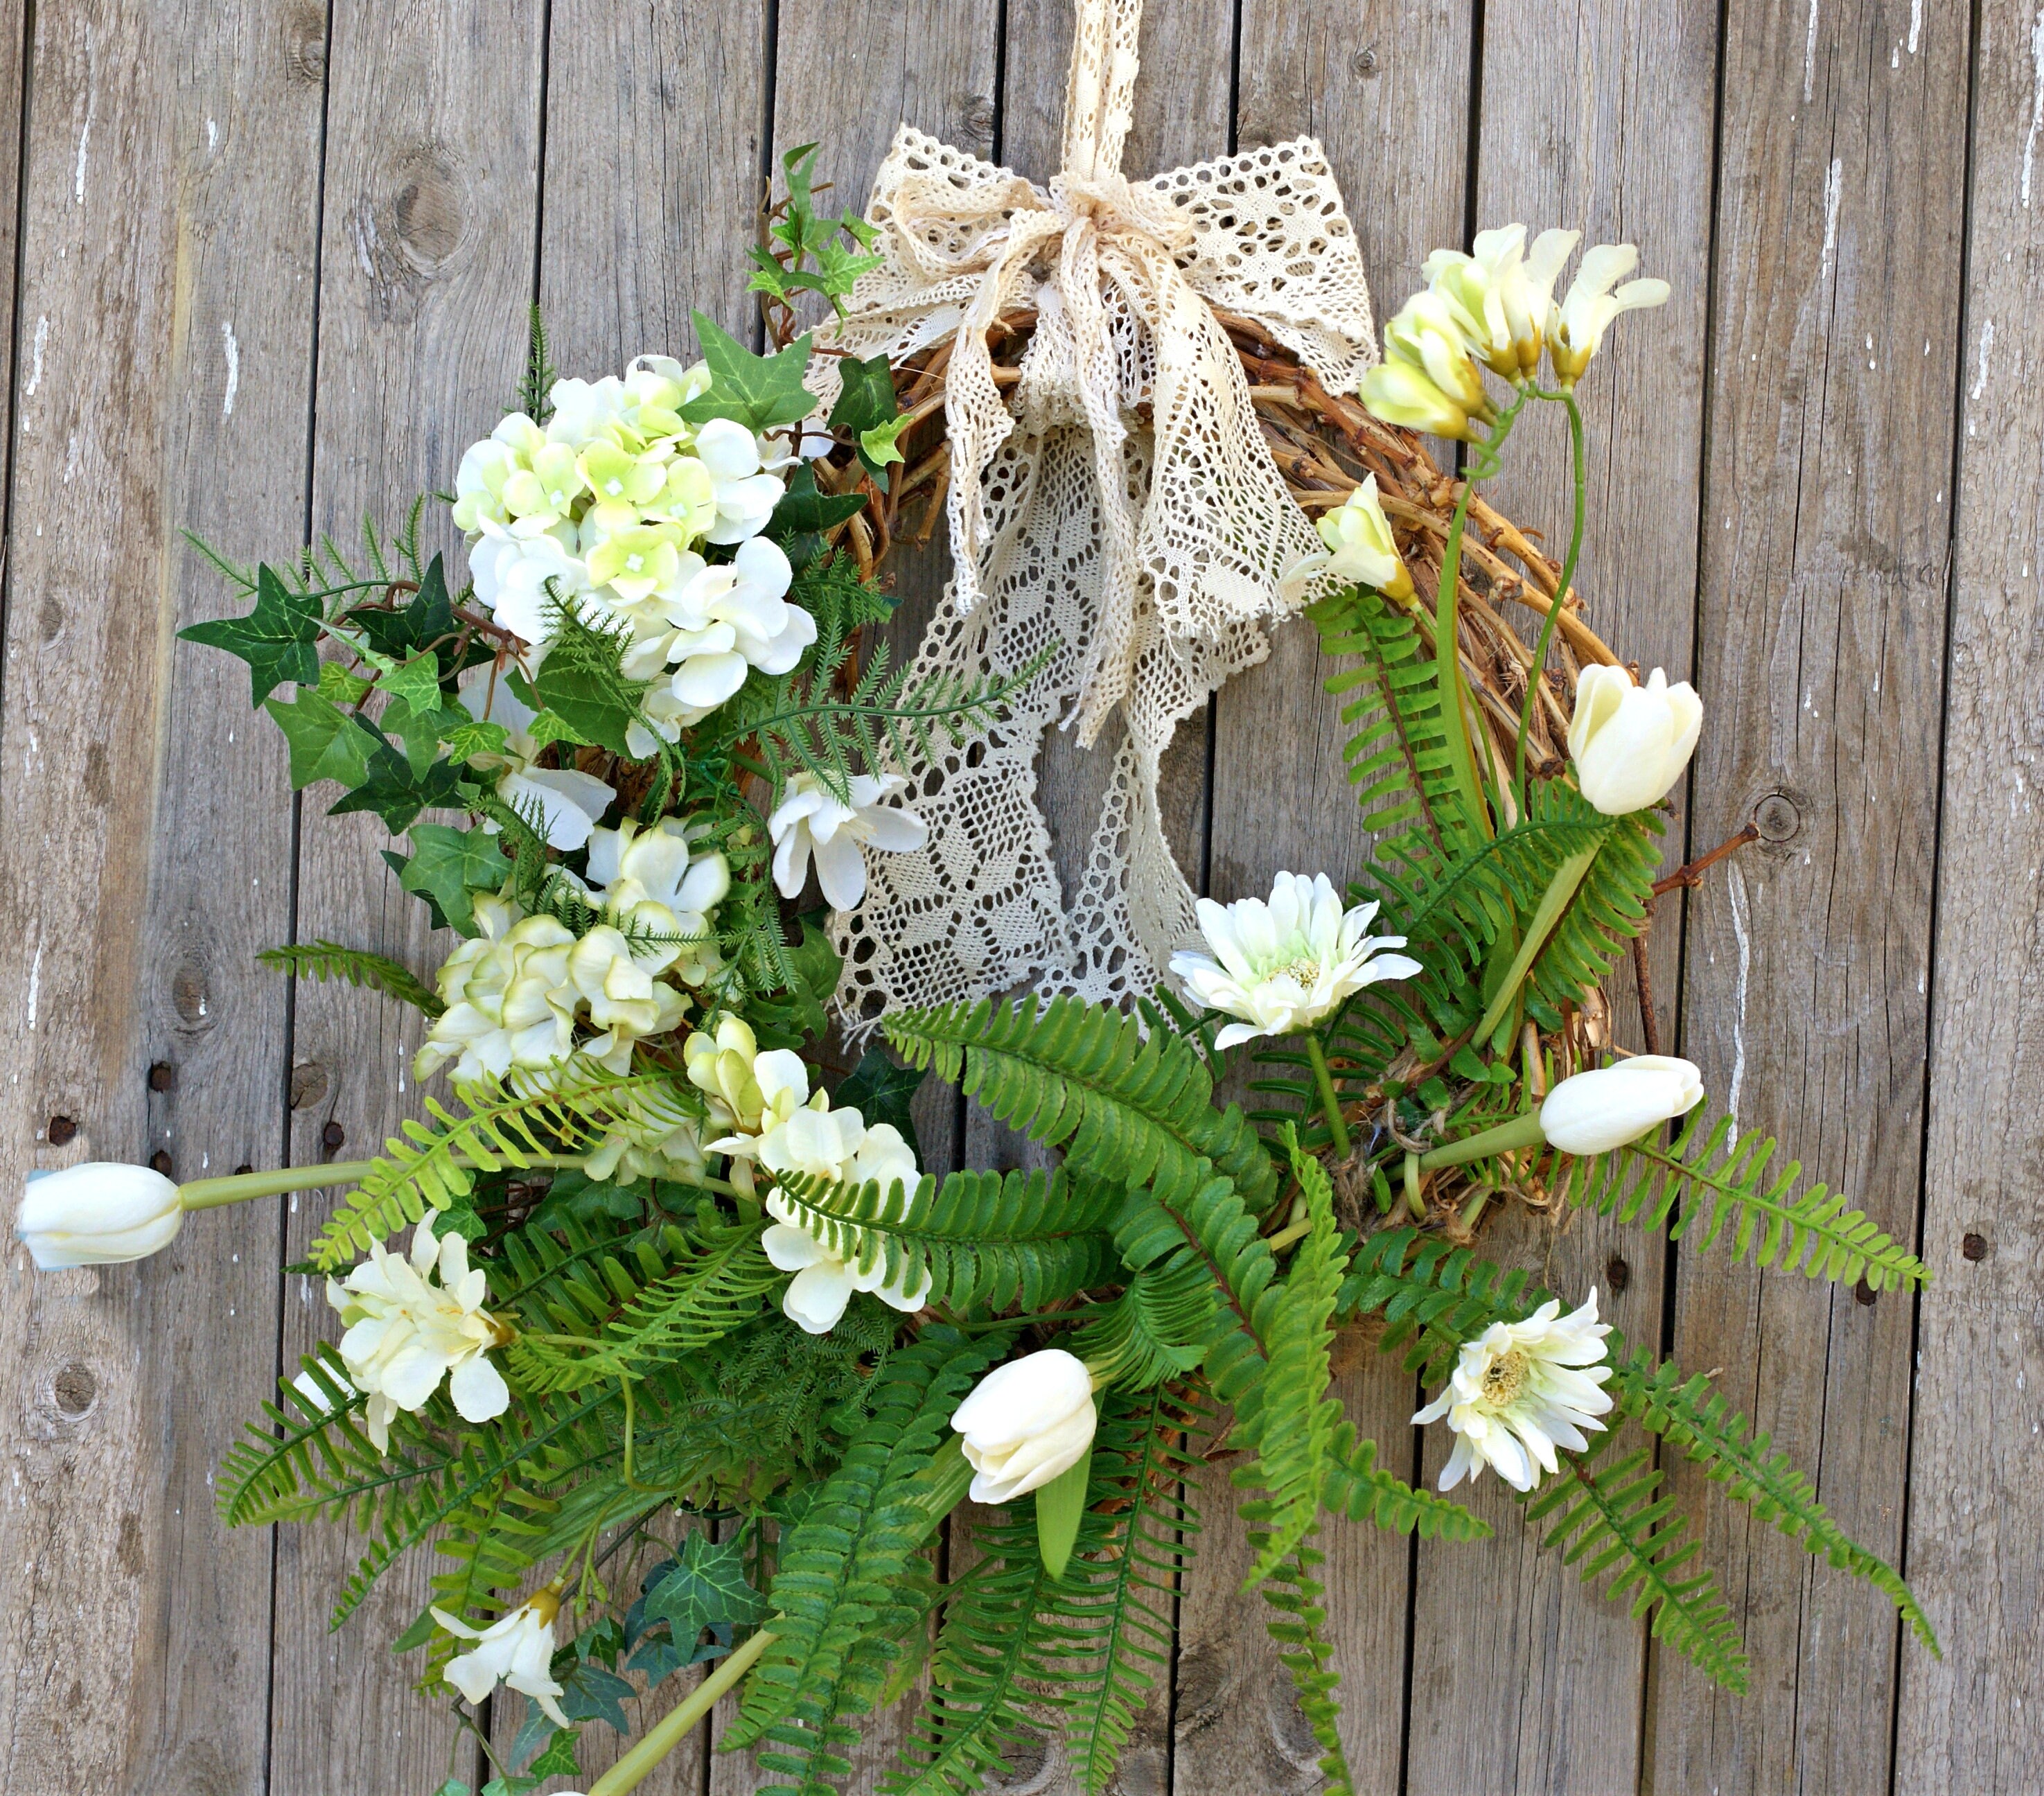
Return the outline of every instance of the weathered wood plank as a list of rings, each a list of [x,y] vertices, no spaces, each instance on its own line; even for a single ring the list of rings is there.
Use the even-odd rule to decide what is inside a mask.
[[[366,512],[400,524],[414,493],[448,487],[462,449],[497,422],[520,378],[533,279],[544,10],[538,0],[403,0],[396,5],[349,0],[334,7],[313,507],[313,529],[352,544]],[[328,1635],[325,1616],[359,1543],[326,1527],[284,1531],[279,1552],[274,1790],[312,1796],[344,1790],[430,1788],[447,1773],[451,1731],[445,1711],[411,1693],[418,1659],[395,1659],[386,1648],[427,1600],[429,1552],[394,1570],[342,1633]],[[418,1021],[374,993],[305,983],[298,991],[293,1047],[291,1154],[300,1163],[375,1148],[417,1105],[410,1071]],[[328,819],[317,792],[305,802],[298,872],[298,933],[385,952],[430,975],[452,940],[428,934],[423,906],[398,887],[376,851],[387,843],[379,824],[359,816]],[[294,1281],[283,1344],[287,1365],[336,1325],[315,1281]],[[326,1206],[309,1199],[293,1218],[289,1253],[298,1258]],[[444,509],[428,515],[432,547],[455,548]]]
[[[1485,9],[1482,92],[1511,102],[1485,107],[1478,147],[1477,226],[1523,221],[1531,237],[1548,225],[1582,229],[1585,240],[1639,244],[1643,269],[1671,280],[1670,305],[1616,327],[1580,390],[1592,453],[1589,525],[1578,577],[1598,630],[1627,658],[1689,677],[1700,480],[1702,366],[1707,307],[1716,6],[1593,1],[1560,10],[1512,1]],[[1469,1494],[1497,1532],[1481,1545],[1424,1544],[1420,1549],[1409,1779],[1414,1790],[1580,1791],[1597,1796],[1635,1782],[1646,1629],[1585,1586],[1493,1479]],[[1602,1313],[1636,1342],[1659,1338],[1664,1252],[1659,1236],[1578,1215],[1550,1228],[1525,1217],[1486,1236],[1484,1252],[1508,1263],[1528,1264],[1570,1303],[1596,1286]],[[1556,406],[1523,419],[1489,495],[1502,510],[1564,552],[1571,512],[1566,421]],[[1680,897],[1672,897],[1651,941],[1663,1045],[1672,1034],[1679,967]],[[1631,972],[1622,962],[1611,983],[1624,1043],[1642,1048]],[[1664,869],[1684,858],[1685,821],[1679,808],[1668,823]],[[1437,1479],[1451,1438],[1438,1429],[1427,1445],[1427,1476]]]
[[[28,25],[28,0],[4,0],[0,5],[0,131],[10,152],[0,158],[0,344],[8,347],[0,356],[0,518],[5,515],[13,440],[11,403],[14,378],[16,286],[14,279],[21,194],[23,117]]]
[[[1714,1095],[1904,1241],[1915,1233],[1923,1132],[1931,864],[1943,645],[1969,46],[1964,12],[1854,2],[1827,8],[1742,0],[1726,12],[1712,354],[1697,660],[1707,717],[1693,783],[1692,841],[1715,843],[1757,814],[1767,840],[1692,902],[1688,925],[1682,1040]],[[1742,1701],[1712,1690],[1673,1654],[1654,1653],[1650,1768],[1656,1788],[1855,1792],[1886,1786],[1896,1633],[1888,1604],[1726,1503],[1685,1464],[1673,1484],[1704,1530],[1707,1562],[1742,1613],[1754,1687]],[[1908,1402],[1909,1305],[1729,1267],[1723,1248],[1680,1255],[1675,1356],[1689,1368],[1725,1367],[1724,1394],[1816,1478],[1821,1497],[1846,1528],[1885,1556],[1898,1549]]]
[[[7,1185],[17,1192],[25,1167],[151,1158],[181,1177],[275,1161],[282,1140],[266,1096],[281,1086],[283,993],[252,956],[288,928],[290,840],[280,752],[251,729],[245,671],[222,656],[173,647],[173,632],[229,602],[178,534],[187,525],[230,544],[246,529],[295,535],[302,511],[320,94],[293,69],[300,10],[89,5],[40,12],[31,56],[33,111],[24,179],[23,324],[10,512],[2,840],[8,901]],[[144,1266],[37,1275],[17,1248],[1,1301],[13,1494],[1,1513],[9,1618],[1,1650],[6,1787],[36,1796],[94,1788],[260,1790],[264,1771],[271,1546],[261,1533],[229,1536],[213,1516],[213,1467],[270,1386],[276,1307],[275,1209],[264,1206],[196,1223],[171,1249]],[[17,106],[21,10],[10,8],[0,87]]]
[[[755,236],[768,57],[763,13],[701,0],[653,9],[626,0],[555,0],[551,12],[545,105],[548,124],[542,198],[540,291],[555,364],[563,375],[599,379],[643,352],[694,356],[690,313],[700,310],[743,336],[756,315],[746,292],[746,248]],[[690,1671],[626,1709],[635,1725],[632,1737],[594,1724],[583,1729],[578,1752],[586,1786],[701,1677]],[[640,1787],[648,1796],[696,1796],[707,1779],[707,1740],[701,1733],[674,1752]]]
[[[1243,0],[1240,37],[1237,140],[1244,148],[1308,133],[1320,138],[1341,183],[1380,314],[1387,316],[1418,282],[1418,265],[1431,246],[1460,239],[1465,196],[1471,8],[1454,0],[1412,8]],[[1215,698],[1211,890],[1223,901],[1267,892],[1278,870],[1325,871],[1340,884],[1360,867],[1369,840],[1342,777],[1339,706],[1320,690],[1325,672],[1311,626],[1295,621],[1277,632],[1270,660],[1231,682]],[[1202,1492],[1214,1548],[1194,1571],[1181,1649],[1175,1789],[1185,1796],[1252,1788],[1289,1791],[1317,1788],[1313,1749],[1262,1621],[1235,1590],[1247,1563],[1225,1478],[1214,1475]],[[1407,1541],[1355,1525],[1329,1521],[1324,1532],[1335,1666],[1343,1675],[1343,1740],[1360,1790],[1396,1790],[1400,1775],[1409,1549]],[[1413,1383],[1391,1363],[1370,1357],[1347,1375],[1339,1394],[1358,1428],[1380,1440],[1394,1470],[1410,1466]]]
[[[1904,1641],[1894,1789],[2011,1791],[2044,1787],[2043,1510],[2038,1495],[2038,1390],[2044,1389],[2044,1232],[2039,1227],[2037,1169],[2044,1155],[2035,1094],[2044,1036],[2038,890],[2044,837],[2032,795],[2044,734],[2038,687],[2040,401],[2031,371],[2044,348],[2036,300],[2044,258],[2044,212],[2033,194],[2034,120],[2040,80],[2034,10],[1996,0],[1977,12],[1963,399],[1938,867],[1923,1251],[1935,1281],[1923,1299],[1904,1569],[1939,1629],[1942,1663]]]

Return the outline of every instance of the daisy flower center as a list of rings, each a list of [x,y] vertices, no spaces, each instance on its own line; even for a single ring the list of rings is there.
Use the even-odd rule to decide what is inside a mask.
[[[1493,1360],[1482,1375],[1481,1387],[1485,1402],[1501,1408],[1508,1406],[1519,1397],[1527,1383],[1531,1364],[1528,1354],[1516,1348]]]
[[[1316,983],[1321,974],[1321,967],[1318,960],[1310,956],[1302,956],[1274,970],[1271,978],[1290,978],[1303,989],[1310,988]]]

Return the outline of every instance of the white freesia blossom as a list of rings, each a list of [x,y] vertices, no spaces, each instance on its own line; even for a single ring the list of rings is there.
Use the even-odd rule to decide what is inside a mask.
[[[1091,1444],[1097,1425],[1091,1375],[1085,1363],[1066,1351],[1051,1348],[1003,1364],[982,1379],[951,1417],[951,1426],[963,1436],[962,1452],[976,1473],[969,1491],[972,1502],[999,1506],[1043,1486],[1077,1463]]]
[[[1471,348],[1495,372],[1515,381],[1532,374],[1538,366],[1554,286],[1581,233],[1546,230],[1534,241],[1530,256],[1525,252],[1525,226],[1514,224],[1477,233],[1471,253],[1437,249],[1423,263],[1423,272],[1436,293],[1447,301]]]
[[[1559,1083],[1543,1102],[1539,1113],[1541,1129],[1550,1144],[1562,1152],[1577,1156],[1603,1153],[1635,1140],[1655,1125],[1689,1112],[1704,1096],[1700,1068],[1685,1059],[1658,1056],[1637,1056],[1602,1068],[1583,1071]]]
[[[623,925],[674,938],[674,972],[687,984],[701,985],[723,965],[714,938],[713,913],[730,890],[729,863],[720,852],[698,849],[705,827],[669,817],[647,828],[628,817],[616,829],[597,829],[590,838],[586,890],[595,904]]]
[[[433,1022],[414,1065],[423,1079],[452,1060],[457,1081],[502,1077],[514,1068],[535,1071],[556,1066],[577,1051],[577,1028],[584,1024],[597,1033],[581,1049],[613,1071],[629,1071],[632,1047],[643,1036],[668,1033],[679,1023],[688,1002],[683,994],[655,976],[674,963],[681,949],[667,943],[630,944],[617,928],[604,924],[580,939],[551,916],[523,917],[509,900],[486,896],[474,901],[479,935],[459,944],[440,971],[437,989],[447,1008]],[[633,921],[670,936],[681,934],[673,913],[650,901],[634,907]]]
[[[1386,353],[1422,370],[1436,387],[1466,413],[1481,413],[1489,407],[1480,371],[1472,356],[1470,344],[1447,302],[1429,290],[1412,295],[1385,327]]]
[[[152,1256],[168,1244],[179,1232],[182,1217],[176,1183],[149,1167],[114,1163],[85,1163],[59,1171],[31,1174],[17,1221],[17,1233],[40,1270],[129,1263]]]
[[[1409,574],[1398,553],[1391,528],[1382,507],[1376,475],[1371,473],[1348,496],[1342,506],[1321,515],[1316,526],[1328,551],[1327,571],[1340,580],[1370,586],[1393,600],[1410,598],[1415,590]]]
[[[759,1055],[755,1060],[755,1076],[763,1090],[764,1132],[756,1136],[731,1136],[710,1144],[713,1150],[730,1153],[735,1163],[755,1159],[769,1173],[796,1173],[838,1183],[915,1186],[920,1174],[912,1151],[892,1125],[867,1126],[857,1108],[832,1110],[821,1090],[799,1106],[786,1102],[798,1087],[773,1055]],[[878,1248],[864,1260],[847,1260],[803,1226],[803,1213],[775,1186],[765,1205],[774,1221],[763,1233],[761,1245],[776,1268],[796,1274],[783,1297],[783,1312],[808,1333],[824,1334],[836,1325],[855,1292],[870,1292],[899,1311],[912,1312],[920,1307],[931,1286],[928,1271],[910,1286],[888,1279]]]
[[[1580,674],[1567,740],[1582,794],[1600,813],[1622,816],[1657,803],[1678,780],[1697,744],[1702,719],[1700,699],[1686,681],[1669,687],[1663,669],[1654,668],[1645,686],[1635,686],[1624,667],[1592,664]]]
[[[1516,1490],[1531,1491],[1545,1472],[1558,1470],[1557,1447],[1581,1452],[1589,1444],[1583,1429],[1602,1431],[1606,1425],[1595,1419],[1612,1409],[1613,1399],[1600,1387],[1611,1375],[1604,1339],[1611,1328],[1596,1320],[1596,1292],[1593,1289],[1585,1306],[1563,1317],[1558,1301],[1550,1300],[1522,1322],[1494,1324],[1462,1347],[1447,1387],[1412,1419],[1420,1425],[1446,1417],[1457,1439],[1438,1483],[1443,1493],[1490,1465]]]
[[[602,780],[572,768],[550,769],[535,765],[540,748],[528,733],[536,714],[513,692],[506,674],[486,663],[464,671],[458,684],[461,702],[472,717],[504,726],[509,736],[503,754],[473,756],[470,763],[485,773],[498,772],[496,794],[514,810],[529,819],[536,810],[548,845],[568,852],[587,844],[593,829],[616,797],[614,790]]]
[[[867,879],[862,847],[883,852],[906,852],[921,848],[928,840],[928,825],[920,816],[891,802],[908,788],[903,775],[855,775],[848,782],[849,805],[836,797],[818,776],[805,770],[788,779],[783,799],[769,818],[769,833],[775,850],[773,865],[776,887],[784,897],[796,898],[804,887],[812,855],[824,898],[836,910],[854,910],[863,898]]]
[[[398,1412],[418,1412],[447,1379],[450,1398],[462,1418],[478,1424],[503,1413],[510,1401],[508,1386],[487,1352],[509,1340],[509,1331],[482,1307],[488,1289],[484,1271],[468,1266],[466,1241],[455,1232],[436,1238],[430,1216],[416,1230],[409,1257],[392,1254],[378,1243],[344,1281],[328,1280],[327,1298],[348,1328],[338,1349],[350,1379],[369,1397],[364,1418],[370,1437],[379,1451],[387,1450],[389,1424]]]
[[[431,1610],[434,1618],[448,1633],[474,1644],[471,1651],[451,1659],[443,1673],[446,1681],[473,1705],[486,1701],[499,1682],[531,1698],[557,1729],[572,1725],[558,1703],[564,1689],[551,1677],[551,1664],[555,1650],[555,1622],[561,1606],[559,1594],[550,1586],[538,1592],[488,1628],[478,1630],[436,1605]]]
[[[1194,1002],[1240,1019],[1219,1031],[1216,1044],[1223,1049],[1260,1036],[1281,1036],[1300,1031],[1327,1014],[1352,994],[1381,980],[1410,979],[1423,969],[1408,956],[1381,951],[1403,947],[1404,936],[1372,937],[1366,933],[1378,908],[1374,902],[1344,912],[1329,879],[1280,871],[1268,902],[1250,898],[1226,906],[1203,898],[1197,905],[1201,928],[1211,955],[1183,950],[1174,956],[1170,967]]]
[[[1468,411],[1442,390],[1420,367],[1398,357],[1391,356],[1364,371],[1358,387],[1358,395],[1371,413],[1385,421],[1438,436],[1467,440],[1474,439]]]
[[[1564,388],[1572,387],[1587,367],[1610,323],[1623,311],[1662,306],[1670,295],[1669,283],[1659,279],[1638,279],[1611,289],[1638,264],[1638,249],[1632,244],[1600,244],[1586,252],[1573,282],[1561,304],[1551,308],[1548,329],[1550,356],[1558,381]]]

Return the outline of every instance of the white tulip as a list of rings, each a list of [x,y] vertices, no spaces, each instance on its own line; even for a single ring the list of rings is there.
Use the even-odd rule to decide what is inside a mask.
[[[486,664],[467,670],[458,682],[460,702],[472,717],[504,726],[509,735],[503,754],[471,756],[471,764],[486,772],[502,769],[494,790],[503,802],[528,820],[537,814],[544,840],[553,848],[570,852],[588,844],[594,827],[615,798],[615,790],[602,780],[572,768],[550,769],[534,765],[540,749],[528,732],[536,714],[513,693],[506,675]]]
[[[1612,292],[1612,285],[1632,271],[1638,261],[1638,249],[1632,244],[1598,244],[1585,253],[1575,279],[1562,302],[1550,310],[1549,350],[1557,380],[1565,388],[1572,387],[1587,367],[1610,323],[1623,311],[1661,306],[1672,290],[1665,279],[1646,279],[1628,281]]]
[[[447,1683],[472,1704],[480,1704],[491,1694],[499,1681],[530,1698],[558,1729],[573,1725],[558,1705],[564,1688],[551,1678],[551,1664],[555,1648],[555,1622],[561,1606],[559,1594],[550,1587],[540,1590],[486,1629],[478,1630],[436,1606],[431,1609],[434,1618],[448,1633],[476,1644],[471,1651],[450,1659],[443,1674]]]
[[[849,806],[836,798],[816,775],[803,771],[788,779],[782,801],[769,818],[775,885],[783,897],[797,898],[805,885],[812,854],[824,898],[836,910],[854,910],[863,899],[867,881],[862,846],[884,852],[905,852],[921,848],[928,840],[928,826],[920,817],[888,802],[907,789],[908,781],[900,775],[852,776],[848,783]]]
[[[1557,1085],[1543,1102],[1539,1114],[1541,1129],[1549,1144],[1562,1152],[1579,1156],[1602,1153],[1634,1141],[1654,1126],[1691,1110],[1704,1096],[1699,1067],[1685,1059],[1658,1056],[1639,1056],[1573,1075]]]
[[[1688,682],[1669,687],[1663,670],[1655,667],[1644,687],[1637,686],[1623,667],[1596,664],[1585,667],[1580,675],[1567,740],[1583,795],[1599,812],[1608,816],[1626,815],[1657,803],[1672,788],[1686,767],[1699,739],[1702,717],[1700,700]]]
[[[1379,952],[1404,946],[1404,936],[1371,937],[1366,933],[1378,908],[1374,902],[1344,911],[1327,878],[1280,872],[1268,902],[1250,898],[1226,906],[1202,898],[1197,906],[1202,934],[1212,956],[1183,950],[1173,956],[1170,970],[1198,1005],[1240,1019],[1221,1029],[1215,1040],[1220,1049],[1262,1036],[1297,1033],[1329,1013],[1351,994],[1381,980],[1409,979],[1423,971],[1418,962],[1400,955]]]
[[[116,1163],[84,1163],[60,1171],[31,1173],[15,1227],[39,1269],[49,1270],[131,1262],[148,1257],[167,1246],[178,1233],[182,1221],[178,1186],[172,1180],[148,1167]]]
[[[369,1257],[342,1281],[328,1280],[327,1298],[348,1328],[338,1349],[350,1379],[370,1398],[363,1415],[368,1434],[378,1451],[387,1451],[389,1424],[399,1411],[417,1413],[446,1380],[455,1410],[466,1421],[480,1424],[503,1413],[509,1403],[509,1387],[487,1352],[508,1340],[509,1332],[482,1307],[488,1289],[483,1269],[468,1266],[465,1240],[453,1231],[436,1239],[429,1216],[416,1230],[409,1256],[401,1257],[372,1243]]]
[[[1410,575],[1398,553],[1390,525],[1383,511],[1375,475],[1370,473],[1341,506],[1322,515],[1316,526],[1328,551],[1327,571],[1342,581],[1370,586],[1393,600],[1408,599],[1415,591]]]
[[[1051,1348],[1029,1354],[999,1367],[981,1380],[952,1415],[950,1425],[963,1436],[962,1452],[976,1473],[969,1490],[972,1502],[997,1506],[1043,1486],[1077,1463],[1090,1446],[1097,1425],[1091,1375],[1084,1362],[1064,1350]]]
[[[1455,1371],[1440,1396],[1412,1418],[1416,1425],[1446,1418],[1457,1440],[1438,1483],[1443,1493],[1490,1465],[1514,1488],[1523,1493],[1535,1488],[1543,1473],[1558,1471],[1558,1445],[1580,1452],[1589,1444],[1582,1430],[1603,1431],[1606,1425],[1596,1419],[1613,1408],[1612,1399],[1600,1387],[1611,1375],[1604,1339],[1611,1328],[1596,1321],[1596,1294],[1593,1288],[1582,1308],[1562,1317],[1559,1301],[1550,1300],[1522,1323],[1493,1323],[1480,1337],[1462,1346]]]

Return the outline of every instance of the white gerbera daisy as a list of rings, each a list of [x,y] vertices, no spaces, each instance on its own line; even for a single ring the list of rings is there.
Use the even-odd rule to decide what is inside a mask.
[[[1588,1444],[1583,1429],[1602,1431],[1606,1425],[1595,1418],[1609,1412],[1614,1400],[1600,1387],[1611,1375],[1604,1339],[1611,1327],[1596,1320],[1596,1293],[1593,1288],[1584,1306],[1563,1317],[1558,1301],[1550,1300],[1522,1322],[1494,1324],[1461,1348],[1458,1363],[1446,1390],[1412,1419],[1422,1425],[1446,1417],[1457,1441],[1438,1483],[1443,1493],[1490,1464],[1516,1490],[1531,1491],[1543,1473],[1558,1470],[1557,1446],[1581,1451]]]
[[[1366,933],[1378,908],[1374,902],[1344,911],[1328,878],[1279,872],[1269,902],[1249,898],[1226,906],[1205,898],[1197,905],[1201,930],[1212,955],[1183,951],[1174,955],[1170,967],[1196,1003],[1241,1019],[1221,1029],[1215,1040],[1224,1049],[1256,1036],[1294,1034],[1323,1018],[1354,992],[1381,980],[1410,979],[1422,971],[1420,963],[1402,955],[1378,952],[1404,946],[1404,936],[1372,937]]]

